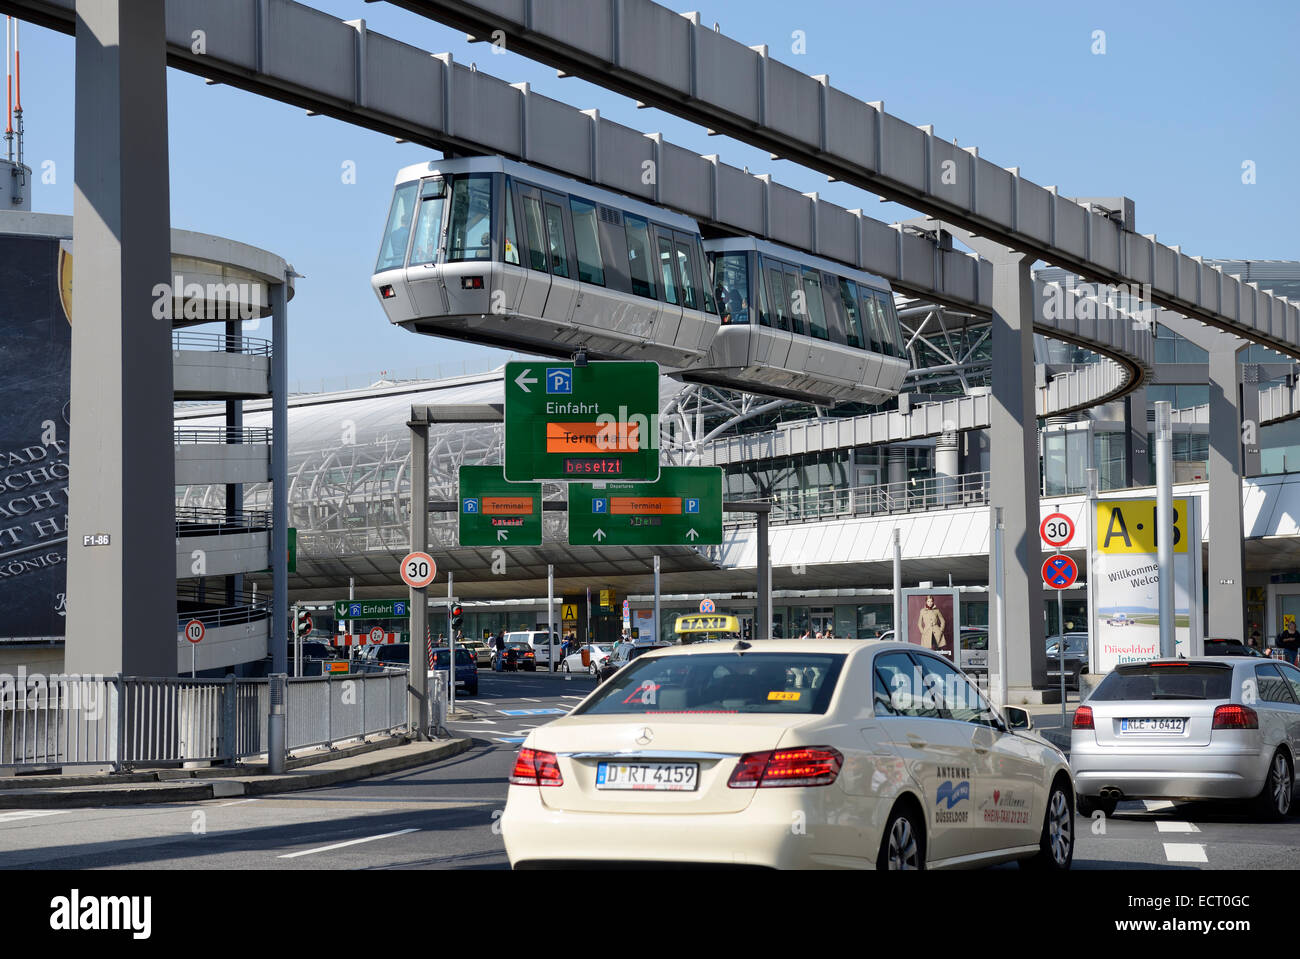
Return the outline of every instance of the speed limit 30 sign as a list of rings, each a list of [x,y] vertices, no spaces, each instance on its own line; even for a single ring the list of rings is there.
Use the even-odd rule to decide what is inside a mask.
[[[1040,535],[1043,541],[1054,547],[1059,548],[1066,546],[1074,536],[1075,530],[1075,525],[1073,520],[1063,513],[1055,512],[1043,519],[1040,525]]]
[[[405,556],[400,565],[400,572],[403,580],[409,587],[417,589],[427,587],[435,579],[437,570],[436,563],[429,554],[422,552],[412,552]]]

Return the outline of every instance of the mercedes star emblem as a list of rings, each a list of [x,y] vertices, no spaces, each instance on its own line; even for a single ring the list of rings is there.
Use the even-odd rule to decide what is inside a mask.
[[[653,732],[649,727],[645,727],[640,732],[636,740],[639,745],[648,745],[653,739]]]

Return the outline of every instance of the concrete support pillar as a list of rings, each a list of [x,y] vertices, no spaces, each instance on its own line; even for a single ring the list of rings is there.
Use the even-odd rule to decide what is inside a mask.
[[[888,453],[888,477],[887,482],[891,484],[905,484],[908,478],[907,465],[907,447],[902,445],[889,446]]]
[[[1125,442],[1125,485],[1129,487],[1152,485],[1153,480],[1150,469],[1149,444],[1150,440],[1147,416],[1147,393],[1144,387],[1136,390],[1124,398]]]
[[[77,0],[75,48],[74,318],[72,340],[67,639],[64,664],[69,672],[164,677],[178,674],[175,557],[173,378],[170,322],[152,317],[158,286],[171,284],[164,0]]]
[[[1236,356],[1241,343],[1237,338],[1220,336],[1209,353],[1209,504],[1208,637],[1245,640],[1244,553],[1244,526],[1242,506],[1241,434],[1240,394]]]
[[[1245,477],[1258,476],[1262,473],[1259,433],[1261,428],[1259,402],[1259,367],[1255,364],[1244,364],[1239,367],[1241,372],[1240,401],[1240,416],[1243,440],[1241,448],[1241,475]],[[1248,433],[1245,427],[1248,423],[1254,425]]]
[[[959,473],[958,460],[958,439],[955,431],[945,431],[937,438],[935,450],[935,472],[938,483],[938,498],[941,505],[949,505],[957,501],[958,497],[955,478]]]
[[[1033,322],[1035,301],[1031,268],[1034,257],[981,243],[976,249],[993,263],[992,377],[990,490],[992,506],[1003,508],[1005,552],[1005,631],[1007,646],[1007,685],[1011,703],[1017,702],[1034,687],[1046,685],[1043,617],[1044,601],[1041,574],[1038,443],[1038,431],[1033,392]],[[989,581],[993,583],[994,571],[991,567]]]
[[[235,517],[243,512],[243,484],[235,483],[225,485],[225,510],[228,518]],[[225,423],[228,430],[235,431],[243,430],[243,400],[226,400],[225,405]],[[242,323],[238,320],[230,320],[225,325],[225,347],[227,352],[240,352],[242,348]],[[237,598],[243,591],[243,574],[233,574],[225,578],[227,605],[232,606],[238,602]]]

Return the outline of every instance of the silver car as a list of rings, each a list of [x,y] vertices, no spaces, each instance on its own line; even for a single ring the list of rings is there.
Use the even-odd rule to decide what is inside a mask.
[[[1070,759],[1075,777],[1079,813],[1089,815],[1098,808],[1110,815],[1119,799],[1251,799],[1258,819],[1281,820],[1291,812],[1296,754],[1300,747],[1300,670],[1284,663],[1228,656],[1156,661],[1118,666],[1098,686],[1074,715]]]

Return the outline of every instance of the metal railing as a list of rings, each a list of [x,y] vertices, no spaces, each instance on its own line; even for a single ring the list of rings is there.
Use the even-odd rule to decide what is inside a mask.
[[[0,768],[106,765],[118,771],[138,766],[174,766],[189,762],[239,763],[268,751],[269,679],[190,680],[123,677],[86,678],[19,674],[0,678]],[[288,750],[336,743],[406,726],[406,673],[289,679],[286,686],[286,746]]]
[[[270,340],[241,336],[229,336],[223,333],[197,332],[182,331],[172,333],[173,350],[179,350],[232,353],[255,356],[272,356],[272,344]]]
[[[271,441],[271,430],[267,428],[251,428],[216,426],[206,427],[174,427],[174,445],[215,444],[262,444],[269,445]]]
[[[262,532],[270,529],[271,515],[269,511],[239,511],[231,513],[221,508],[195,507],[179,507],[175,508],[177,536],[211,535],[244,532]]]
[[[834,489],[782,491],[768,498],[745,497],[748,501],[772,503],[770,521],[774,523],[795,523],[862,516],[906,513],[987,505],[989,473],[985,471],[951,476],[942,476],[869,486]],[[731,526],[752,525],[754,520],[739,514],[725,514],[724,523]]]
[[[177,610],[178,632],[184,628],[184,624],[192,619],[198,619],[208,628],[212,628],[249,623],[264,619],[269,615],[270,596],[266,593],[255,594],[240,591],[229,597],[222,591],[214,590],[222,600],[233,605],[215,607],[205,606],[207,591],[200,589],[198,584],[179,584],[176,588],[178,601],[183,604],[194,604],[194,608]]]

